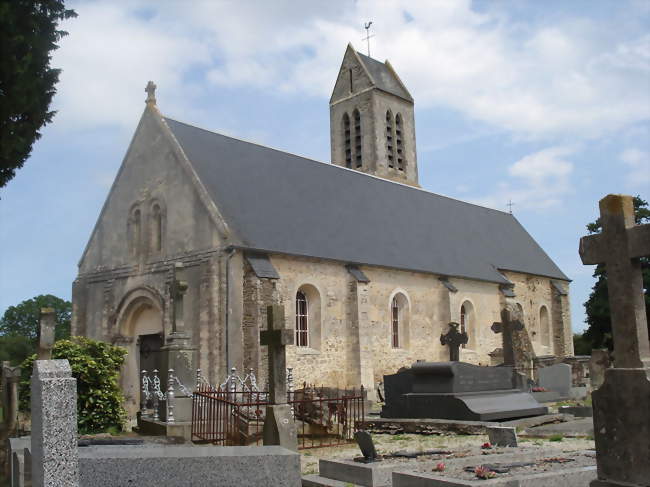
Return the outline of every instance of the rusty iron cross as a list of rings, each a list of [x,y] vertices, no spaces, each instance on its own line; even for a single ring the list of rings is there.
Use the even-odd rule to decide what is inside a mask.
[[[260,331],[260,339],[261,345],[267,345],[268,349],[268,379],[270,400],[272,404],[283,404],[287,402],[286,365],[286,345],[294,345],[294,331],[284,327],[285,320],[284,311],[284,307],[280,305],[267,306],[267,330]]]
[[[604,264],[607,278],[614,348],[615,367],[620,368],[650,368],[650,348],[643,290],[643,284],[640,257],[650,256],[650,224],[636,225],[634,218],[633,197],[624,195],[608,195],[600,201],[600,216],[603,230],[601,234],[581,237],[579,253],[584,265]]]

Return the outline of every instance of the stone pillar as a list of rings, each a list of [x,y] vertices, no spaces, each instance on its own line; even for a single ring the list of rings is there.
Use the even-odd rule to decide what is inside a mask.
[[[18,386],[21,375],[21,371],[20,367],[12,367],[8,361],[2,361],[2,405],[4,413],[4,427],[0,437],[4,438],[11,437],[15,432],[17,421],[19,399]]]
[[[611,361],[608,349],[593,349],[591,355],[589,362],[591,389],[594,390],[600,388],[605,379],[605,372],[610,366]]]
[[[32,437],[31,459],[32,469],[32,486],[37,487],[52,486],[63,487],[79,485],[79,474],[77,440],[77,403],[76,380],[72,377],[70,365],[67,360],[36,360],[34,364],[33,374],[31,380],[31,401]]]
[[[374,382],[374,368],[372,352],[372,329],[369,316],[368,291],[368,284],[352,280],[351,285],[351,311],[351,320],[350,333],[354,335],[350,337],[350,346],[355,349],[351,351],[351,362],[348,373],[348,385],[354,387],[363,386],[366,391],[368,400],[376,401],[376,390]]]

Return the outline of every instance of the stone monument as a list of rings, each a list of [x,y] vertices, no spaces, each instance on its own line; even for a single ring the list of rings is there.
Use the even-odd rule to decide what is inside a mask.
[[[291,408],[287,403],[286,368],[286,345],[294,345],[294,330],[285,328],[284,309],[281,305],[267,306],[267,330],[260,331],[260,343],[268,347],[268,371],[269,399],[271,404],[267,406],[265,420],[263,428],[263,445],[279,445],[290,450],[297,451],[297,433]]]
[[[449,329],[446,335],[441,334],[440,339],[441,344],[449,346],[450,361],[457,362],[460,360],[460,356],[459,352],[460,346],[468,343],[468,334],[464,331],[460,332],[458,329],[460,324],[453,322],[448,323]]]
[[[591,388],[593,390],[597,389],[604,383],[605,377],[605,371],[610,367],[611,363],[610,355],[608,349],[594,349],[591,353],[591,357],[589,361],[589,369]]]
[[[15,434],[17,425],[19,398],[19,390],[18,386],[21,376],[21,368],[18,366],[11,366],[10,361],[2,361],[2,392],[3,424],[0,430],[0,440],[4,440],[9,437]]]
[[[41,308],[38,333],[38,360],[47,360],[51,359],[51,353],[55,340],[55,331],[56,321],[55,310],[52,308]]]
[[[31,446],[31,460],[32,482],[33,487],[56,486],[66,487],[79,485],[79,471],[77,441],[77,399],[76,380],[72,376],[70,365],[67,360],[35,360],[31,382],[31,419],[32,423]]]
[[[195,361],[196,347],[192,346],[190,335],[186,331],[184,316],[184,301],[188,288],[188,284],[185,275],[185,269],[183,263],[177,262],[174,266],[174,278],[170,289],[173,300],[172,330],[166,337],[165,344],[161,347],[162,359],[161,382],[168,385],[174,380],[168,375],[171,369],[176,380],[186,387],[181,388],[174,385],[176,397],[176,421],[189,421],[191,417],[191,395],[189,395],[190,387],[194,384],[196,366]]]
[[[608,195],[600,201],[600,216],[603,232],[598,235],[586,236],[581,239],[579,252],[583,263],[587,265],[604,263],[607,276],[614,350],[614,367],[605,370],[605,380],[601,387],[592,393],[595,442],[597,451],[598,479],[591,483],[591,487],[636,486],[647,486],[650,478],[650,347],[643,290],[640,257],[650,256],[650,225],[635,225],[633,202],[632,196]]]
[[[494,421],[546,414],[548,410],[537,402],[531,394],[520,389],[516,385],[518,381],[516,372],[509,366],[485,367],[459,362],[417,362],[409,368],[392,375],[384,376],[385,404],[382,408],[381,418],[425,418],[480,421]]]

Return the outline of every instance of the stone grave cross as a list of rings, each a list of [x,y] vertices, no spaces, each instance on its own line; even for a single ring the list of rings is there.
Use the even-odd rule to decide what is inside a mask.
[[[188,289],[188,284],[185,278],[184,265],[178,261],[174,267],[174,280],[172,284],[172,293],[173,297],[174,313],[172,325],[172,334],[184,333],[184,297]]]
[[[524,329],[523,323],[511,314],[513,313],[507,309],[501,309],[501,322],[494,322],[491,327],[491,330],[495,333],[502,333],[503,355],[504,365],[518,366],[516,363],[515,348],[513,341],[513,334]]]
[[[440,339],[441,345],[449,345],[450,361],[459,361],[460,357],[459,350],[460,346],[468,343],[468,334],[464,331],[460,332],[458,329],[460,324],[453,322],[449,322],[449,331],[444,335],[441,334]]]
[[[268,345],[268,379],[270,400],[272,404],[285,404],[287,400],[286,367],[286,345],[294,345],[294,334],[293,330],[284,328],[284,307],[277,305],[267,307],[267,319],[268,329],[260,332],[261,345]]]
[[[616,195],[608,195],[600,201],[600,218],[603,230],[601,234],[581,237],[579,251],[583,264],[604,264],[607,278],[614,348],[615,368],[650,368],[650,349],[646,317],[640,257],[650,256],[650,225],[635,225],[632,196]]]
[[[38,336],[38,360],[51,360],[51,353],[55,340],[55,329],[56,321],[55,310],[52,308],[41,308],[40,313]]]
[[[263,430],[263,445],[279,445],[297,452],[297,433],[292,411],[287,401],[286,364],[286,346],[294,344],[294,331],[285,327],[284,307],[280,305],[267,306],[267,330],[260,331],[260,343],[268,347],[268,377],[270,405],[267,406]]]

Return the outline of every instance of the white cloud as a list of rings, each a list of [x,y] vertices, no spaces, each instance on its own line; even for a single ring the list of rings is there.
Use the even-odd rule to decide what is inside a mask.
[[[150,77],[159,84],[163,108],[187,114],[211,85],[250,86],[295,96],[329,96],[347,41],[362,49],[362,22],[372,18],[375,30],[372,51],[375,58],[389,58],[421,107],[445,106],[517,136],[538,138],[597,137],[650,118],[650,95],[646,87],[650,64],[650,35],[625,33],[612,19],[555,18],[551,26],[532,20],[512,19],[496,6],[477,13],[471,1],[400,1],[343,0],[328,2],[259,1],[237,2],[194,1],[189,9],[185,2],[157,2],[142,0],[128,5],[101,1],[74,5],[81,16],[65,24],[70,33],[54,61],[64,68],[57,103],[61,110],[60,117],[85,124],[132,122],[133,105],[142,101],[142,87]]]
[[[629,169],[625,179],[628,186],[636,188],[643,188],[650,191],[650,153],[634,148],[629,148],[620,153],[620,159]]]
[[[499,209],[504,209],[508,201],[512,200],[517,210],[522,209],[543,210],[561,205],[563,197],[571,191],[572,185],[570,179],[573,169],[573,163],[567,160],[567,156],[574,154],[577,149],[570,147],[551,147],[526,156],[517,161],[508,168],[509,179],[498,184],[498,190],[492,194],[476,199],[474,202]]]

